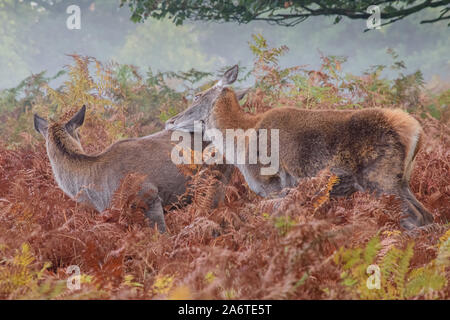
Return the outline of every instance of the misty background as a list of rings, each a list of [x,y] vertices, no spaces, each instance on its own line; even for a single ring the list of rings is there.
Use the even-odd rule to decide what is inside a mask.
[[[432,9],[420,12],[405,19],[377,30],[365,32],[367,21],[344,19],[338,24],[333,24],[334,18],[318,17],[310,19],[294,27],[273,26],[265,22],[254,22],[244,25],[232,23],[198,22],[178,26],[167,20],[160,21],[149,19],[144,23],[135,24],[129,20],[130,14],[128,7],[119,8],[119,0],[63,1],[55,4],[53,10],[45,10],[39,6],[18,0],[0,0],[0,89],[17,86],[27,76],[46,70],[46,76],[52,76],[73,60],[66,55],[74,53],[92,56],[103,62],[114,61],[123,64],[137,65],[142,75],[149,71],[186,71],[192,68],[210,72],[215,72],[227,65],[238,63],[245,66],[251,65],[253,58],[248,45],[252,34],[261,33],[272,47],[287,45],[290,50],[280,61],[283,66],[305,65],[312,68],[319,66],[321,54],[326,55],[347,56],[348,60],[343,66],[344,71],[359,75],[373,65],[391,65],[392,59],[385,51],[392,47],[406,64],[405,74],[421,70],[427,82],[439,79],[450,81],[450,41],[447,23],[418,24],[424,16],[434,17]],[[66,26],[67,15],[66,8],[72,4],[78,4],[81,8],[81,30],[69,30]],[[387,76],[391,71],[385,70]]]

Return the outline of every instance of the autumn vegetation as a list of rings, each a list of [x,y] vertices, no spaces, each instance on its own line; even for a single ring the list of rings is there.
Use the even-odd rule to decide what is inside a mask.
[[[52,175],[43,140],[33,129],[33,112],[57,120],[68,119],[83,103],[88,106],[86,121],[81,130],[81,140],[86,152],[99,152],[118,139],[149,134],[162,129],[164,121],[188,106],[193,93],[212,85],[210,73],[198,71],[142,74],[133,66],[99,62],[91,57],[73,56],[73,61],[57,78],[65,80],[59,88],[51,88],[44,73],[28,77],[18,87],[0,91],[0,299],[450,299],[450,111],[450,83],[424,83],[421,73],[404,74],[405,66],[395,52],[390,51],[393,61],[390,66],[374,66],[361,76],[345,73],[345,57],[322,56],[322,66],[315,71],[303,66],[282,68],[277,61],[289,48],[270,48],[262,36],[255,35],[250,45],[255,57],[253,67],[244,69],[240,85],[252,78],[255,82],[242,107],[248,112],[255,113],[283,105],[312,109],[337,109],[379,107],[401,108],[413,115],[423,126],[426,136],[423,150],[418,155],[411,181],[414,194],[434,216],[435,224],[405,232],[400,226],[400,201],[394,197],[357,193],[346,199],[329,199],[329,192],[336,180],[327,170],[303,182],[281,199],[264,199],[252,193],[239,173],[235,172],[226,189],[225,200],[215,209],[210,208],[215,182],[206,168],[179,168],[193,177],[187,191],[194,196],[191,204],[170,210],[166,216],[168,232],[163,235],[148,227],[143,212],[133,209],[134,194],[143,180],[134,175],[127,176],[116,193],[111,207],[101,213],[70,199],[58,188]],[[367,289],[367,266],[378,265],[381,272],[381,288],[371,290]],[[76,264],[81,269],[81,288],[77,290],[67,289],[68,267]],[[393,80],[382,76],[385,68],[392,68],[398,74]]]

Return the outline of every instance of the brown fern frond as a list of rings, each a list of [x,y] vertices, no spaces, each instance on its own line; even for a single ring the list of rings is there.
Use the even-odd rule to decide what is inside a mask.
[[[104,217],[105,221],[115,221],[122,225],[127,226],[137,223],[144,223],[145,218],[143,215],[143,211],[148,210],[145,198],[150,198],[155,196],[154,192],[148,191],[151,194],[144,194],[142,191],[143,184],[146,178],[145,175],[134,173],[128,173],[122,180],[118,188],[112,198],[110,208],[104,212]]]

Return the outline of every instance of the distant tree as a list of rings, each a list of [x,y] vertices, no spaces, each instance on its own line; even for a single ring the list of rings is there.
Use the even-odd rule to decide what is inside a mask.
[[[136,22],[140,22],[149,17],[160,19],[168,17],[177,25],[181,24],[186,20],[197,20],[225,22],[232,21],[240,23],[248,23],[252,21],[264,21],[285,26],[293,26],[304,21],[309,17],[318,16],[331,16],[335,17],[334,23],[338,23],[343,17],[354,19],[367,19],[372,15],[365,10],[372,5],[379,5],[381,12],[382,25],[386,25],[428,8],[440,8],[439,12],[435,18],[421,21],[421,23],[431,23],[450,19],[450,0],[318,0],[314,1],[308,0],[293,0],[289,1],[283,0],[211,0],[207,1],[201,0],[121,0],[121,6],[128,4],[132,13],[131,19]]]
[[[165,20],[163,21],[154,21],[141,24],[127,36],[125,41],[122,45],[115,57],[119,61],[125,61],[130,64],[136,65],[144,69],[151,65],[161,71],[168,71],[181,70],[186,71],[192,68],[207,70],[211,69],[216,59],[217,58],[210,57],[201,50],[201,43],[200,39],[203,33],[202,30],[195,29],[194,26],[186,25],[178,27],[169,21]]]

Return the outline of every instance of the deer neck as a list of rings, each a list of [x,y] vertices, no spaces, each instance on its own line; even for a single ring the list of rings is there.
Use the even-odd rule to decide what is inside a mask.
[[[226,96],[219,99],[216,103],[213,110],[212,118],[212,122],[215,127],[216,128],[224,132],[227,129],[241,129],[246,130],[251,128],[255,128],[256,125],[260,119],[260,115],[254,115],[244,112],[238,102],[235,96],[227,94]]]
[[[83,153],[80,145],[72,139],[66,131],[58,125],[55,125],[49,128],[47,142],[47,152],[55,179],[61,189],[72,198],[76,198],[82,189],[92,183],[93,179],[93,172],[94,158]],[[83,199],[76,199],[81,201]]]

